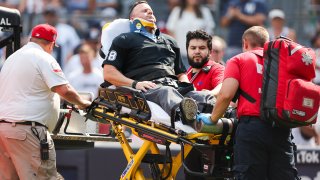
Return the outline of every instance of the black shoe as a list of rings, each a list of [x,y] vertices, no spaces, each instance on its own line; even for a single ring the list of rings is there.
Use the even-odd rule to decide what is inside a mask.
[[[182,119],[183,124],[192,124],[196,118],[197,113],[198,111],[198,107],[196,101],[191,98],[184,98],[180,103],[181,121]]]

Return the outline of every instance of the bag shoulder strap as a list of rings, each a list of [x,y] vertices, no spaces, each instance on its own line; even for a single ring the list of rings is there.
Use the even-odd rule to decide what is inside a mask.
[[[250,95],[241,89],[239,87],[235,95],[232,100],[232,102],[236,102],[240,95],[244,97],[247,100],[252,103],[255,103],[256,101],[257,100]],[[260,58],[264,58],[262,57],[264,56],[254,51],[249,51],[251,52]]]
[[[255,103],[256,101],[256,99],[255,99],[247,93],[241,89],[239,88],[236,93],[232,100],[232,102],[236,102],[241,94],[241,96],[242,96],[247,100],[252,103]]]

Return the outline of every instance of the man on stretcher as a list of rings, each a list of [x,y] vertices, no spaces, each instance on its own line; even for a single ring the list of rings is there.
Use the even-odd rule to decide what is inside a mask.
[[[180,51],[174,39],[167,35],[160,33],[155,24],[156,19],[151,8],[146,1],[139,1],[133,5],[130,11],[130,20],[115,20],[123,22],[117,23],[122,25],[118,27],[126,27],[129,28],[110,30],[115,22],[111,23],[107,29],[114,32],[113,35],[118,35],[113,40],[103,32],[102,37],[102,50],[100,54],[103,59],[104,78],[108,85],[123,86],[128,86],[143,92],[147,100],[155,103],[161,106],[168,115],[177,114],[176,120],[182,120],[183,124],[194,121],[197,114],[198,108],[197,103],[209,104],[213,104],[214,100],[214,96],[208,91],[194,91],[193,85],[189,83],[189,81],[185,73],[186,70],[181,60]],[[109,38],[112,42],[110,49],[103,42]]]

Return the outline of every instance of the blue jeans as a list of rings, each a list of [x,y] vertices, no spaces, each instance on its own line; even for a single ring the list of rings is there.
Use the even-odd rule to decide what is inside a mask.
[[[265,180],[292,180],[297,179],[297,169],[295,168],[294,157],[294,145],[291,140],[291,129],[287,128],[274,127],[270,124],[259,119],[259,117],[249,116],[241,117],[235,134],[234,155],[234,171],[236,179],[245,180],[254,180],[258,179]]]

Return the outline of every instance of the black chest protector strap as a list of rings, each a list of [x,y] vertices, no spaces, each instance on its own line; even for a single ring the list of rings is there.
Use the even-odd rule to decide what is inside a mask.
[[[102,46],[99,51],[99,54],[101,58],[105,60],[106,59],[106,55],[102,50]]]

